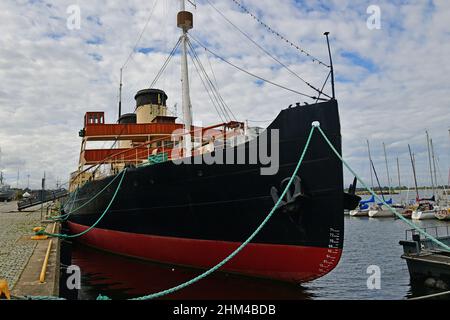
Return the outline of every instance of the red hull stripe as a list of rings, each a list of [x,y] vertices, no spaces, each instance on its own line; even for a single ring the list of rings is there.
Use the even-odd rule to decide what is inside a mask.
[[[79,241],[97,248],[122,255],[170,264],[188,266],[206,269],[216,265],[236,249],[241,243],[218,241],[189,239],[136,234],[95,228],[81,237]],[[251,243],[221,269],[223,271],[252,276],[291,282],[304,282],[318,278],[328,273],[335,268],[339,261],[342,253],[341,249],[262,244],[255,244]],[[78,233],[87,230],[86,226],[68,222],[71,233]]]

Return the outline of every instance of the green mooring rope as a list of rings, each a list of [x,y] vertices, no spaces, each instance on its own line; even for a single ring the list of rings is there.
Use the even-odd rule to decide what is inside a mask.
[[[327,143],[336,155],[342,162],[347,168],[358,180],[379,202],[388,207],[391,212],[400,219],[409,225],[423,235],[428,238],[435,243],[450,252],[450,247],[437,239],[404,217],[388,204],[373,191],[359,176],[350,166],[343,158],[335,148],[321,128],[318,126],[319,131]]]
[[[295,169],[286,187],[276,203],[270,212],[264,220],[254,232],[250,235],[248,239],[244,242],[233,252],[216,265],[198,276],[184,283],[172,288],[156,293],[136,298],[130,299],[131,300],[149,300],[158,298],[173,293],[191,285],[199,281],[208,276],[219,269],[233,258],[243,249],[248,245],[261,230],[266,224],[273,215],[279,206],[284,197],[291,186],[297,174],[305,156],[308,148],[310,144],[311,140],[315,127],[313,126],[310,132],[305,146],[301,156]],[[107,300],[107,297],[101,296],[100,294],[99,299],[103,300]]]
[[[91,231],[103,218],[109,210],[117,195],[122,184],[127,169],[126,168],[122,171],[122,175],[117,175],[110,183],[115,180],[119,176],[121,176],[121,178],[112,198],[104,211],[94,224],[87,229],[82,232],[73,235],[48,233],[44,231],[40,231],[35,234],[40,235],[46,235],[51,237],[66,238],[75,238],[83,235]]]
[[[67,220],[68,217],[73,213],[84,207],[90,203],[94,200],[108,188],[120,175],[118,174],[101,190],[87,201],[80,206],[75,209],[70,211],[70,212],[60,216],[53,219],[58,220],[61,216],[63,219],[61,220]],[[75,201],[77,193],[78,193],[78,188],[77,188],[73,203],[72,202],[72,207]]]

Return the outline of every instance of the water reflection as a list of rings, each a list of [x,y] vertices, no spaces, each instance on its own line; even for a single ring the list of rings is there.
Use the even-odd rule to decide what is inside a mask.
[[[96,299],[99,294],[106,295],[113,299],[126,299],[160,291],[173,287],[191,279],[198,275],[200,271],[194,269],[175,267],[142,261],[110,254],[80,245],[74,245],[72,263],[79,266],[82,272],[82,287],[79,293],[79,299],[86,300]],[[311,295],[300,286],[266,280],[248,278],[218,272],[185,289],[166,297],[165,299],[196,300],[200,299],[205,300],[226,299],[249,300],[260,299],[299,300],[310,299]]]

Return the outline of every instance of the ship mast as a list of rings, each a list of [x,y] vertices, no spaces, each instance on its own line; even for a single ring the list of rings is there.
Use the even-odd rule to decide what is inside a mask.
[[[184,127],[185,133],[183,140],[184,154],[187,158],[191,156],[192,146],[191,137],[190,133],[193,120],[192,119],[192,109],[190,97],[189,80],[187,57],[187,33],[189,29],[192,29],[193,25],[193,17],[192,13],[185,10],[185,0],[180,0],[181,6],[180,11],[177,16],[177,26],[182,30],[181,41],[182,54],[181,55],[181,71],[182,93],[182,104]]]

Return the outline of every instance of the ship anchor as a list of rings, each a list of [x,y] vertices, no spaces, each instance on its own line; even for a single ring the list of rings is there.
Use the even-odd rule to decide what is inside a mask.
[[[298,211],[298,199],[306,196],[302,190],[301,177],[295,176],[293,181],[293,185],[294,189],[292,193],[292,185],[287,191],[284,197],[280,203],[279,209],[289,212]],[[277,203],[280,197],[279,192],[277,188],[273,186],[270,192],[274,203]],[[283,190],[288,182],[289,182],[290,178],[285,178],[280,184],[280,189]]]

